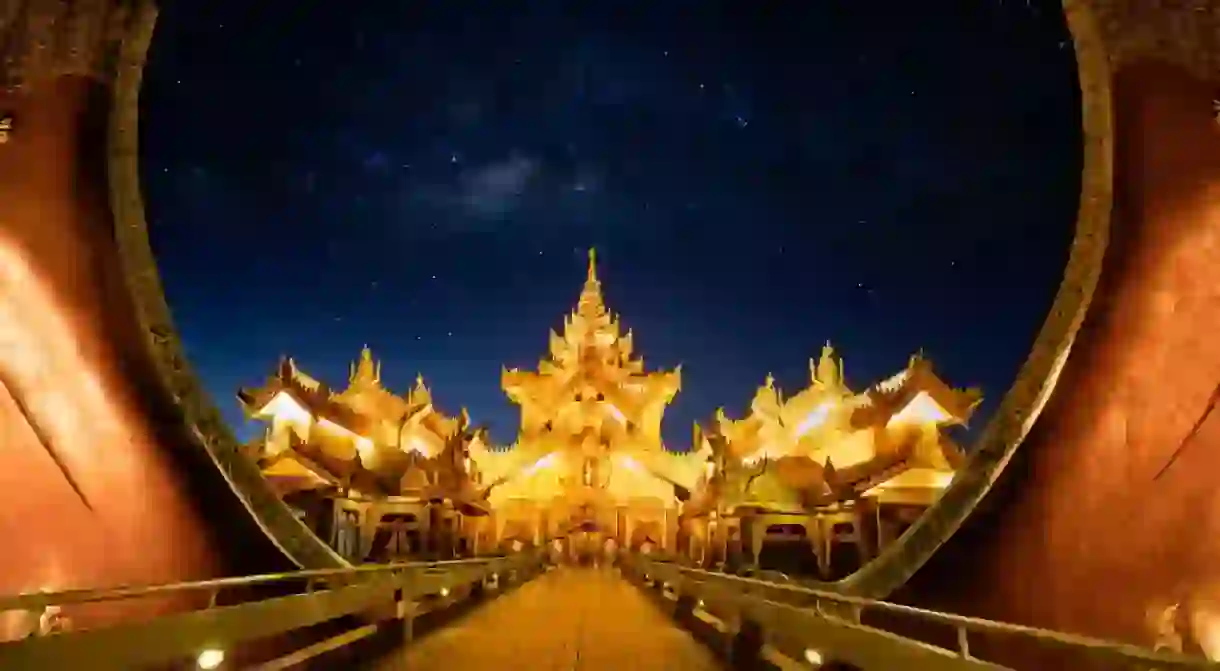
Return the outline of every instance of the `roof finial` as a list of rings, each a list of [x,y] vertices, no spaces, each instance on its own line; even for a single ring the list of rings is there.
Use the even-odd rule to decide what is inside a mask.
[[[596,249],[589,248],[589,263],[586,281],[583,286],[578,302],[577,313],[585,317],[600,316],[606,311],[601,293],[601,286],[596,273]]]
[[[371,384],[380,382],[379,368],[379,364],[375,363],[372,352],[370,347],[366,344],[362,349],[359,359],[350,367],[350,378],[349,382],[353,384]]]

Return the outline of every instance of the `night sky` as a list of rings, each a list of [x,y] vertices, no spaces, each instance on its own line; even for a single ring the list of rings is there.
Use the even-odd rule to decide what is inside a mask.
[[[922,347],[951,384],[982,386],[991,410],[1009,386],[1049,308],[1067,256],[1079,188],[1079,111],[1072,47],[1056,3],[1013,0],[734,2],[354,2],[166,0],[150,56],[142,100],[143,169],[149,221],[170,304],[193,365],[242,437],[253,435],[233,396],[238,386],[262,383],[283,353],[335,387],[344,386],[348,363],[367,342],[384,361],[383,381],[403,392],[421,372],[448,413],[465,406],[503,442],[514,438],[518,416],[499,388],[501,365],[532,368],[547,349],[547,334],[575,304],[584,276],[587,247],[596,246],[608,304],[632,330],[648,367],[683,365],[683,388],[664,421],[669,446],[687,447],[692,423],[721,406],[739,416],[768,372],[792,392],[808,384],[808,361],[828,338],[843,353],[848,382],[859,387],[897,371]]]

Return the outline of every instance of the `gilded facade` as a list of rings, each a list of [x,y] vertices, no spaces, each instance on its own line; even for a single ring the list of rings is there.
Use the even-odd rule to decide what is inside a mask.
[[[382,386],[380,365],[367,347],[351,365],[346,388],[335,392],[285,358],[264,386],[237,394],[249,416],[266,422],[265,436],[246,448],[274,488],[301,508],[326,499],[329,523],[319,526],[348,556],[377,559],[380,552],[481,551],[552,543],[558,552],[595,554],[611,546],[654,548],[711,564],[740,560],[761,567],[765,545],[794,543],[814,558],[823,577],[839,570],[831,556],[845,543],[856,551],[855,566],[871,558],[939,497],[967,458],[945,429],[966,423],[982,397],[977,390],[953,390],[937,376],[930,361],[919,353],[896,375],[857,393],[846,385],[842,361],[829,344],[810,364],[810,385],[787,398],[770,377],[756,393],[747,416],[732,420],[721,410],[706,429],[696,425],[691,449],[676,451],[664,445],[660,432],[665,410],[681,388],[681,369],[649,371],[634,348],[634,336],[607,307],[592,251],[587,276],[574,309],[550,335],[548,350],[534,370],[503,369],[501,387],[522,413],[517,437],[510,446],[492,446],[463,410],[453,417],[437,409],[422,378],[404,395],[395,394]],[[446,539],[433,537],[443,526]]]
[[[797,544],[812,554],[821,577],[850,572],[871,559],[939,498],[966,462],[966,454],[949,436],[946,429],[966,424],[982,398],[978,389],[953,390],[936,375],[932,363],[920,353],[911,357],[905,369],[861,392],[853,392],[844,380],[842,361],[828,342],[818,359],[810,361],[810,385],[787,399],[770,376],[757,391],[746,417],[732,420],[719,410],[707,429],[696,426],[695,443],[704,460],[704,474],[684,512],[687,551],[708,561],[726,560],[734,550],[758,567],[767,542]],[[838,547],[848,545],[855,557],[843,562],[833,562]]]

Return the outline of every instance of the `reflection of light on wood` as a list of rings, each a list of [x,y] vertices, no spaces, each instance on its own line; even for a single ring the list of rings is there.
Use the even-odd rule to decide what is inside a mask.
[[[86,506],[89,493],[74,476],[86,472],[139,472],[138,466],[129,450],[98,450],[108,443],[129,441],[133,431],[112,406],[94,368],[81,355],[79,338],[66,318],[62,306],[37,275],[17,245],[0,238],[0,326],[0,379],[23,413],[52,461]],[[25,589],[60,588],[72,577],[61,573],[55,557],[49,555],[41,565],[33,568]]]

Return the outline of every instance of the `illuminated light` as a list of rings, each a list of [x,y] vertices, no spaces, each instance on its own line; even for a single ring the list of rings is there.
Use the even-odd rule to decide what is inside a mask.
[[[618,421],[622,423],[628,422],[625,416],[614,404],[606,402],[604,405],[609,411]]]
[[[83,500],[87,494],[73,477],[74,471],[134,474],[143,472],[147,465],[138,463],[140,450],[98,450],[97,445],[128,442],[141,432],[114,402],[114,395],[104,388],[94,362],[82,356],[82,342],[99,341],[101,337],[82,328],[74,328],[66,316],[61,302],[36,273],[19,246],[6,239],[0,239],[0,325],[0,364],[13,397],[23,399],[27,411],[44,432],[44,445],[53,446],[54,452],[48,452],[68,483]],[[89,435],[92,440],[81,442],[82,435]]]
[[[351,440],[357,452],[363,460],[368,461],[374,458],[375,454],[374,445],[371,440],[360,435],[343,426],[325,418],[318,419],[318,426],[341,437],[345,437]]]
[[[519,552],[523,550],[524,544],[519,540],[514,540],[511,545],[512,551],[515,552]]]
[[[357,436],[354,441],[356,446],[357,451],[364,462],[372,460],[375,454],[374,445],[372,441],[363,437]]]
[[[556,457],[556,453],[553,452],[541,458],[525,470],[525,475],[529,475],[543,468],[551,466],[555,461]]]
[[[714,461],[709,458],[705,463],[704,469],[705,477],[709,480],[713,478],[715,474],[716,470],[716,465]]]
[[[410,442],[410,446],[409,451],[413,451],[422,455],[428,455],[430,451],[426,443],[418,437],[413,437]]]
[[[1201,599],[1190,618],[1193,636],[1207,659],[1211,661],[1220,661],[1220,614],[1216,609],[1216,604]]]
[[[812,649],[805,649],[804,656],[805,660],[816,667],[820,667],[824,662],[824,658],[820,651]]]
[[[909,377],[909,371],[904,370],[877,384],[876,389],[883,393],[891,393],[896,391],[906,382]]]
[[[705,604],[704,600],[700,599],[697,603],[697,607],[700,608],[704,608]]]
[[[625,455],[620,460],[623,465],[629,469],[633,471],[641,471],[642,469],[639,463],[633,458],[629,456]]]
[[[223,650],[217,649],[208,649],[201,652],[197,657],[196,664],[199,669],[208,670],[218,669],[225,659],[225,654]]]
[[[442,587],[439,592],[441,597],[444,598],[448,596],[450,592],[448,588],[446,587]]]
[[[896,424],[940,424],[952,420],[952,415],[942,407],[925,392],[921,391],[897,413],[889,421],[887,426],[892,426]]]
[[[795,430],[795,437],[799,438],[804,436],[825,423],[833,407],[832,403],[824,403],[819,405],[799,424]]]
[[[257,411],[257,415],[282,419],[292,423],[307,425],[311,420],[311,414],[290,395],[281,391]]]

